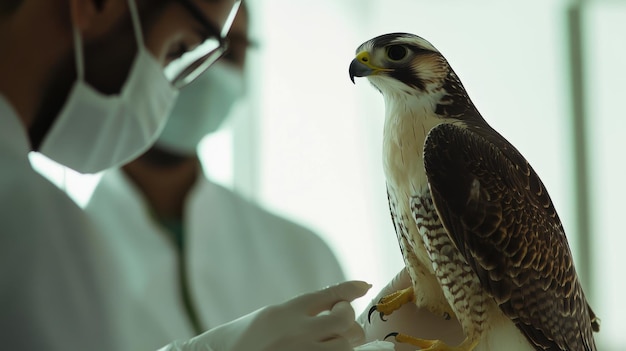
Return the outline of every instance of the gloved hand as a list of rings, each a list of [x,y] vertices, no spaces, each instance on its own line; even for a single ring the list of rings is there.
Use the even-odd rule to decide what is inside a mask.
[[[408,335],[428,339],[436,339],[445,341],[449,345],[457,345],[464,340],[464,336],[461,326],[455,318],[447,320],[440,316],[433,314],[424,308],[419,308],[413,303],[404,304],[400,309],[385,317],[386,321],[382,321],[378,313],[374,312],[371,316],[371,324],[368,320],[368,314],[369,308],[377,303],[381,298],[394,292],[411,286],[411,281],[405,268],[397,274],[385,288],[383,288],[377,296],[359,317],[357,321],[362,325],[365,335],[366,342],[377,340],[383,340],[390,332],[399,332]],[[407,344],[395,343],[395,338],[391,337],[386,340],[394,342],[396,351],[415,351],[416,347]]]
[[[160,351],[311,351],[319,350],[342,351],[353,351],[353,346],[363,343],[363,330],[355,321],[355,314],[350,302],[366,293],[371,286],[365,282],[351,281],[326,288],[319,291],[302,295],[281,304],[265,307],[231,322],[210,330],[185,342],[176,342],[161,349]]]

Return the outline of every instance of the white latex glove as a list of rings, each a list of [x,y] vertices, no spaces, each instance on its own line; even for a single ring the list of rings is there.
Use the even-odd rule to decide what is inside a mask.
[[[350,281],[326,288],[319,291],[302,295],[281,304],[265,307],[231,322],[210,330],[188,341],[172,343],[159,351],[314,351],[318,350],[333,351],[353,351],[353,345],[362,344],[364,336],[361,326],[355,322],[355,314],[350,302],[366,293],[372,285],[359,281]]]
[[[377,303],[383,297],[394,292],[411,286],[411,281],[405,269],[402,269],[391,281],[377,296],[359,317],[358,322],[363,326],[366,341],[383,340],[390,332],[397,332],[416,337],[428,339],[436,339],[445,341],[449,345],[457,345],[464,340],[463,330],[457,320],[453,318],[449,320],[431,313],[426,308],[419,308],[413,303],[404,304],[400,309],[385,317],[386,321],[382,321],[378,312],[374,312],[371,316],[371,322],[368,321],[368,314],[369,308]],[[400,343],[395,343],[395,338],[391,337],[386,340],[394,342],[396,351],[416,351],[416,346]]]
[[[395,351],[395,346],[393,343],[385,341],[379,341],[377,340],[354,348],[354,351]]]

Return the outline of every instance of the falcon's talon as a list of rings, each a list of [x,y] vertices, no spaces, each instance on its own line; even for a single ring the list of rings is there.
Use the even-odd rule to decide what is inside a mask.
[[[371,325],[371,316],[377,309],[376,310],[376,305],[374,305],[369,309],[368,314],[368,321]]]
[[[388,334],[383,338],[383,342],[384,341],[388,338],[393,336],[394,338],[398,336],[396,335],[400,335],[399,334],[398,332],[392,332]]]
[[[451,315],[447,312],[446,313],[445,311],[443,316],[445,320],[449,320],[451,319]]]
[[[412,287],[397,291],[381,298],[378,303],[371,307],[368,312],[368,321],[371,325],[371,315],[377,310],[380,314],[380,319],[385,322],[388,320],[383,317],[390,314],[394,311],[398,309],[403,305],[414,300],[414,295],[413,288]]]
[[[394,311],[398,309],[403,305],[410,302],[414,301],[415,297],[413,288],[410,287],[405,289],[399,290],[384,297],[380,299],[379,303],[371,307],[368,313],[368,320],[371,324],[371,315],[374,311],[378,311],[380,313],[380,317],[382,321],[388,321],[384,317],[391,314]]]
[[[374,312],[378,311],[377,306],[379,305],[373,305],[368,312],[368,321],[371,325],[371,316]],[[385,314],[383,312],[379,312],[380,318],[381,320],[386,322],[388,320],[384,318]]]

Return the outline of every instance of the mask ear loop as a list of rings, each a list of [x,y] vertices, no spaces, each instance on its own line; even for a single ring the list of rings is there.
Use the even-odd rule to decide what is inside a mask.
[[[134,28],[135,35],[138,46],[138,51],[145,48],[143,36],[140,19],[138,13],[135,0],[128,0],[128,5],[130,14],[132,19],[132,23]]]
[[[76,25],[72,21],[72,27],[74,44],[75,50],[74,49],[76,68],[77,80],[84,81],[84,57],[82,41],[82,35]],[[137,8],[134,0],[128,0],[128,4],[137,43],[140,48],[146,47],[144,45],[143,35],[139,17]]]
[[[79,30],[74,22],[72,22],[72,28],[74,45],[74,49],[75,61],[76,69],[77,81],[81,82],[84,81],[84,60],[83,53],[82,36]],[[60,165],[62,169],[62,174],[60,183],[60,187],[65,193],[69,195],[68,180],[68,169],[65,165]]]
[[[75,51],[74,49],[75,56],[76,72],[78,81],[84,81],[84,61],[83,52],[82,37],[80,31],[74,23],[72,23],[73,36]]]

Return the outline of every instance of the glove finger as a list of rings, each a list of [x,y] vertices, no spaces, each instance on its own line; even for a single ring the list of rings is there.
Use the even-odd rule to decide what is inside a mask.
[[[329,315],[332,315],[344,318],[350,322],[354,321],[355,314],[354,310],[349,302],[343,301],[341,301],[332,306]]]
[[[363,344],[365,341],[365,333],[363,327],[355,321],[353,321],[351,327],[345,332],[341,335],[354,347]]]
[[[307,324],[307,329],[315,340],[324,340],[336,337],[336,336],[346,334],[355,323],[354,320],[354,311],[349,302],[341,301],[334,305],[331,311],[327,311],[315,317],[311,318]]]
[[[302,311],[311,316],[317,316],[320,312],[330,310],[337,302],[344,301],[350,302],[357,298],[366,294],[371,287],[370,284],[360,281],[348,281],[319,290],[319,291],[303,295],[293,299],[291,302],[295,308]]]

